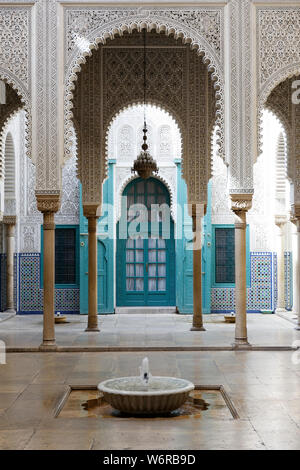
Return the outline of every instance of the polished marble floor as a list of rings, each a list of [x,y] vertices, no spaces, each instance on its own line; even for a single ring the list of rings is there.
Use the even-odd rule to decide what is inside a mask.
[[[222,384],[226,389],[241,419],[235,420],[229,417],[220,418],[167,421],[107,419],[104,423],[92,418],[55,418],[54,414],[69,385],[92,385],[111,377],[135,374],[145,354],[141,352],[33,353],[8,353],[6,365],[0,365],[0,449],[286,449],[300,449],[300,358],[298,352],[286,351],[215,351],[179,352],[147,352],[153,375],[173,375],[191,380],[198,385]]]
[[[73,315],[67,316],[68,323],[56,325],[56,337],[58,345],[64,347],[119,347],[123,348],[140,347],[176,348],[183,347],[231,347],[233,342],[235,325],[225,323],[223,315],[208,315],[204,316],[206,332],[191,332],[192,315],[164,314],[117,314],[99,316],[100,333],[88,333],[84,331],[87,323],[87,316]],[[248,327],[249,341],[255,346],[291,347],[294,341],[300,340],[300,331],[296,331],[294,323],[276,315],[248,314]],[[43,319],[42,315],[17,315],[7,320],[0,322],[0,340],[4,341],[7,347],[15,348],[30,347],[39,347],[42,337],[42,325]]]

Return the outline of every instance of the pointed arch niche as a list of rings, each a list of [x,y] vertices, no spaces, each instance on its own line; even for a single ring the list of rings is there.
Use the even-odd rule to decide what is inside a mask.
[[[101,205],[102,199],[101,184],[107,176],[107,133],[113,118],[123,109],[143,102],[143,34],[136,30],[108,40],[93,51],[81,67],[73,94],[73,119],[78,135],[78,175],[82,184],[83,206]],[[204,63],[200,55],[180,39],[168,36],[163,32],[148,31],[147,36],[147,103],[161,107],[174,116],[182,132],[182,142],[183,176],[188,186],[188,199],[190,203],[205,203],[207,196],[207,183],[211,175],[211,131],[216,119],[216,91],[214,87],[213,71]],[[129,126],[126,133],[131,132]]]
[[[120,216],[121,199],[124,188],[134,177],[130,169],[140,150],[142,142],[142,131],[144,116],[144,109],[143,105],[135,105],[121,111],[112,121],[108,131],[107,140],[107,157],[109,162],[111,161],[115,162],[114,181],[114,198],[116,210],[116,221]],[[176,185],[177,171],[175,161],[181,159],[182,151],[182,137],[180,128],[174,118],[162,108],[151,105],[146,105],[146,113],[147,127],[151,130],[149,138],[151,154],[158,163],[159,171],[157,178],[165,184],[170,192],[171,206],[171,212],[174,220],[176,217],[177,183]]]

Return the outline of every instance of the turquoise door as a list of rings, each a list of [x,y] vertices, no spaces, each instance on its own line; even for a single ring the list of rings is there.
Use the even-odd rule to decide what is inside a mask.
[[[98,295],[97,299],[98,303],[98,312],[106,312],[108,308],[107,301],[107,292],[108,294],[107,287],[107,256],[105,244],[102,241],[98,240],[97,253],[98,263],[97,261],[98,284]]]
[[[151,208],[152,204],[164,205],[169,208],[170,204],[170,197],[167,188],[159,181],[154,178],[144,180],[137,178],[130,183],[125,189],[123,195],[127,197],[127,207],[122,212],[121,218],[126,221],[126,237],[120,238],[120,222],[117,229],[118,236],[116,261],[117,265],[117,306],[175,306],[175,260],[174,225],[170,216],[166,224],[168,215],[164,216],[161,212],[157,212],[155,224],[151,226]],[[146,207],[148,212],[144,223],[136,226],[137,237],[129,238],[130,224],[135,222],[135,217],[130,214],[129,209],[134,204],[142,204]]]

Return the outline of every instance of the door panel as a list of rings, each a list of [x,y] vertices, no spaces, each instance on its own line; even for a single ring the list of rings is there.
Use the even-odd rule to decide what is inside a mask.
[[[156,223],[154,229],[151,225],[151,204],[165,204],[166,212],[170,202],[169,193],[163,184],[153,178],[145,181],[138,178],[129,184],[124,193],[127,198],[127,221],[129,226],[138,214],[133,215],[129,209],[132,204],[144,204],[148,210],[148,217],[140,227],[140,236],[134,239],[129,238],[125,240],[118,238],[117,247],[117,306],[160,306],[175,305],[175,257],[173,220],[169,224],[163,224],[165,213],[155,212]]]

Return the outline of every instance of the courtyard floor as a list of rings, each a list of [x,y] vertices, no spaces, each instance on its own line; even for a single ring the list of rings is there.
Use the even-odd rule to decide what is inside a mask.
[[[107,378],[135,374],[145,354],[141,352],[33,353],[8,353],[6,365],[0,365],[0,449],[174,449],[300,449],[300,365],[292,361],[292,352],[286,351],[225,351],[165,352],[147,352],[153,375],[172,375],[188,379],[199,385],[218,384],[224,386],[239,415],[239,420],[203,411],[201,417],[189,419],[139,418],[131,419],[116,417],[103,419],[90,417],[55,417],[56,409],[70,385],[94,385]]]
[[[204,320],[206,332],[191,332],[192,315],[164,314],[117,314],[99,316],[100,333],[84,332],[87,324],[87,315],[71,315],[67,316],[68,323],[55,325],[57,346],[71,349],[98,348],[110,348],[124,350],[134,348],[176,348],[204,348],[208,347],[223,348],[231,348],[234,338],[235,325],[225,323],[223,314],[205,315]],[[248,314],[248,331],[250,343],[256,347],[273,347],[290,348],[295,340],[300,340],[300,331],[296,331],[294,322],[276,315]],[[4,341],[7,348],[38,348],[41,342],[43,321],[42,315],[18,315],[0,322],[0,340]]]
[[[60,352],[38,352],[42,334],[42,315],[29,315],[0,318],[0,340],[5,341],[7,347],[6,364],[0,365],[0,449],[168,449],[300,449],[300,351],[287,350],[296,340],[300,341],[300,332],[296,331],[293,316],[287,319],[274,315],[248,315],[249,341],[258,348],[275,348],[271,350],[229,351],[234,337],[234,324],[225,324],[222,315],[204,316],[207,332],[190,332],[192,317],[170,314],[120,314],[99,316],[101,333],[84,333],[87,316],[69,315],[67,324],[56,325],[56,337]],[[94,387],[101,381],[109,378],[136,374],[144,356],[149,356],[152,375],[169,375],[185,378],[200,386],[223,386],[232,402],[240,418],[235,419],[228,413],[219,413],[218,408],[202,411],[200,417],[168,419],[162,418],[138,418],[70,416],[66,413],[56,418],[57,410],[70,387]],[[211,347],[219,348],[224,350],[204,350]]]

